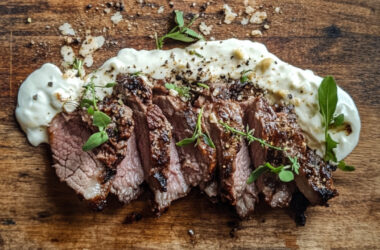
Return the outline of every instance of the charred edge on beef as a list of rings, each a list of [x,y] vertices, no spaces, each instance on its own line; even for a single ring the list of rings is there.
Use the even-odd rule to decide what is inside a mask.
[[[175,143],[172,137],[172,127],[160,108],[156,105],[152,103],[152,90],[146,79],[135,76],[120,75],[116,78],[119,84],[113,89],[121,99],[134,109],[134,118],[137,125],[135,128],[139,150],[142,161],[145,174],[145,178],[154,194],[154,211],[158,214],[166,210],[172,201],[184,196],[188,191],[188,187],[181,172]]]
[[[219,191],[222,199],[229,201],[231,205],[235,206],[236,210],[240,217],[246,217],[253,212],[255,204],[257,200],[257,193],[255,183],[247,184],[246,182],[251,171],[251,163],[248,150],[244,140],[238,136],[232,134],[223,128],[219,121],[222,121],[239,130],[244,130],[242,113],[239,105],[232,101],[219,101],[219,102],[207,105],[205,111],[205,115],[212,138],[216,146],[217,152],[219,180]]]
[[[197,146],[189,145],[181,147],[177,147],[177,149],[181,163],[181,170],[187,182],[190,186],[197,186],[201,183],[205,183],[209,182],[213,175],[216,164],[216,153],[215,149],[209,146],[201,140]],[[177,97],[162,94],[158,94],[153,97],[153,102],[159,106],[173,127],[173,136],[176,141],[191,137],[196,125],[197,116],[196,112],[189,102],[184,102]],[[207,131],[206,126],[202,126],[203,131]],[[160,86],[155,88],[156,89],[161,87]],[[156,90],[155,93],[159,91]]]

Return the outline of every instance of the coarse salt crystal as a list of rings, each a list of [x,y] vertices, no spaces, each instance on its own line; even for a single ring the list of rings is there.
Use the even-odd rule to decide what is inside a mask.
[[[164,6],[160,6],[158,10],[157,11],[158,14],[160,14],[164,12]]]
[[[259,11],[257,12],[256,12],[252,15],[250,19],[250,23],[256,24],[260,24],[264,22],[264,21],[267,17],[267,13],[265,11],[261,12]]]
[[[117,12],[111,16],[111,20],[114,24],[118,24],[119,22],[123,20],[123,18],[120,12]]]
[[[209,35],[210,34],[213,27],[213,25],[207,26],[205,22],[201,22],[199,26],[199,31],[200,29],[201,33],[205,35]]]
[[[234,19],[236,18],[237,14],[233,12],[230,6],[226,4],[224,4],[223,7],[225,16],[224,21],[224,23],[229,24],[231,24]]]
[[[68,35],[75,36],[75,32],[71,25],[69,23],[66,23],[62,24],[59,28],[59,29],[62,35]]]
[[[251,36],[256,37],[261,37],[262,36],[262,32],[259,30],[254,30],[251,32]]]

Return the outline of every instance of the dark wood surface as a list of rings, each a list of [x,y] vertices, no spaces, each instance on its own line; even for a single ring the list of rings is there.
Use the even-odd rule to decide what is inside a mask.
[[[155,43],[149,36],[156,31],[161,34],[168,30],[171,22],[170,9],[167,1],[145,1],[166,7],[164,13],[158,15],[157,8],[137,4],[135,0],[124,1],[126,7],[123,16],[132,23],[130,31],[125,22],[112,26],[108,15],[102,16],[103,7],[96,13],[96,1],[70,0],[51,0],[4,1],[0,3],[0,189],[0,249],[35,249],[79,248],[96,249],[127,248],[293,248],[338,248],[375,249],[380,247],[380,135],[380,0],[266,0],[264,9],[280,6],[283,14],[274,14],[268,11],[270,28],[259,41],[264,43],[271,52],[295,66],[312,69],[319,75],[334,75],[340,85],[351,94],[359,109],[362,121],[362,131],[359,145],[346,161],[358,168],[354,173],[335,172],[335,180],[340,196],[331,201],[329,207],[312,207],[307,210],[308,220],[305,227],[297,227],[286,210],[270,209],[262,205],[258,208],[253,219],[240,222],[228,206],[212,204],[195,189],[189,196],[174,203],[166,214],[156,219],[147,213],[147,198],[143,197],[127,206],[122,206],[112,197],[109,202],[109,207],[102,212],[91,212],[65,184],[60,183],[50,165],[49,150],[47,145],[32,148],[16,123],[14,115],[18,87],[25,78],[44,63],[51,62],[60,65],[60,49],[64,40],[58,32],[58,26],[68,21],[83,36],[86,29],[91,29],[96,36],[105,26],[110,27],[105,36],[108,41],[118,42],[107,44],[94,54],[95,62],[93,68],[100,66],[108,57],[115,56],[120,48],[153,49]],[[214,26],[211,36],[220,39],[235,37],[242,39],[253,39],[248,35],[250,31],[261,27],[252,25],[243,26],[236,20],[232,25],[218,24],[223,17],[220,11],[225,2],[236,10],[243,9],[242,1],[220,1],[214,0],[200,20]],[[174,1],[174,8],[196,13],[204,1],[194,0],[190,1]],[[131,212],[143,213],[143,217],[140,221],[129,224],[123,223]],[[86,12],[84,7],[91,2],[95,7]],[[184,45],[169,42],[166,48]],[[190,228],[196,233],[192,238],[187,232]],[[25,23],[28,17],[32,17],[32,23]],[[191,2],[197,2],[196,7],[190,8]],[[237,231],[230,232],[237,225]],[[32,39],[35,45],[29,46]]]

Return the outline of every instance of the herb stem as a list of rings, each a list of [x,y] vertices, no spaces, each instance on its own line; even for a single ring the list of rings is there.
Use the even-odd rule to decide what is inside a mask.
[[[248,126],[246,132],[241,131],[236,129],[221,121],[220,120],[220,124],[227,130],[233,133],[246,138],[247,139],[249,144],[255,141],[259,142],[262,146],[266,146],[266,147],[281,151],[284,150],[283,148],[274,146],[268,143],[264,140],[253,136],[253,130],[249,130]]]

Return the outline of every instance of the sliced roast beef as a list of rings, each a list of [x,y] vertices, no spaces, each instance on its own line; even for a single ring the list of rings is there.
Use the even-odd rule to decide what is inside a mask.
[[[107,196],[109,192],[111,183],[109,181],[106,167],[96,156],[92,151],[84,152],[82,147],[89,137],[91,133],[86,123],[82,121],[82,117],[79,110],[69,115],[61,113],[53,119],[48,129],[49,135],[49,141],[53,155],[54,164],[53,166],[56,170],[56,174],[60,180],[66,182],[78,194],[88,201],[98,209],[102,209],[105,204]]]
[[[158,214],[167,209],[171,202],[186,195],[189,188],[180,169],[181,168],[174,140],[172,137],[172,127],[158,106],[152,103],[152,91],[147,80],[135,75],[119,75],[117,79],[118,84],[114,89],[121,99],[129,105],[133,110],[133,116],[136,124],[135,129],[137,141],[137,146],[139,150],[145,175],[145,179],[148,183],[154,194],[154,200],[155,204],[154,209]]]
[[[332,171],[335,170],[335,167],[331,166],[327,163],[318,155],[312,150],[308,148],[306,152],[300,159],[300,163],[301,167],[298,175],[295,176],[295,179],[297,186],[304,195],[310,202],[313,205],[325,205],[328,200],[338,195],[338,193],[334,186],[332,176]]]
[[[233,128],[240,130],[244,129],[240,106],[232,101],[220,101],[216,103],[210,104],[206,106],[205,115],[205,120],[208,124],[211,135],[217,150],[217,156],[219,168],[219,185],[221,198],[228,201],[235,207],[237,212],[241,217],[245,217],[253,212],[257,198],[257,191],[254,183],[246,184],[251,171],[251,162],[247,146],[244,139],[226,130],[220,123],[220,121],[227,124]]]
[[[314,201],[322,199],[322,193],[326,193],[326,197],[330,198],[336,194],[336,190],[333,187],[331,178],[328,178],[329,181],[327,186],[322,186],[321,180],[326,179],[331,171],[326,166],[322,159],[318,158],[312,151],[307,148],[305,139],[301,132],[300,128],[296,122],[296,116],[292,111],[292,107],[270,106],[264,98],[259,97],[255,99],[251,107],[247,109],[248,125],[255,130],[255,137],[263,139],[273,145],[287,150],[278,150],[266,147],[257,142],[253,142],[250,147],[251,156],[256,167],[268,162],[275,166],[291,164],[288,157],[297,157],[300,164],[299,175],[295,175],[296,183],[301,192],[309,199],[312,204],[318,204]],[[267,202],[273,207],[284,207],[288,206],[295,188],[294,183],[282,183],[274,173],[265,172],[257,181],[258,188],[264,195]],[[321,176],[322,173],[327,176]]]
[[[290,133],[292,133],[291,129],[288,130],[288,124],[282,119],[287,117],[277,115],[271,106],[262,98],[257,98],[250,108],[247,109],[248,126],[255,131],[253,136],[263,139],[273,145],[280,147],[285,147],[287,144],[296,143],[299,141],[292,142]],[[264,195],[266,202],[273,207],[287,207],[292,197],[295,187],[294,183],[287,183],[281,182],[275,174],[267,172],[258,177],[257,184],[259,189]],[[275,166],[288,163],[284,152],[270,148],[264,147],[258,142],[253,142],[250,146],[250,151],[253,162],[256,168],[265,163],[268,162]],[[299,142],[303,143],[302,138]]]
[[[201,140],[195,147],[193,144],[181,147],[177,147],[177,149],[181,163],[181,170],[189,186],[197,186],[201,183],[208,183],[213,176],[216,164],[216,153],[215,149],[209,146]],[[173,136],[177,142],[183,139],[192,137],[194,131],[196,126],[197,119],[197,115],[196,111],[188,102],[184,102],[177,97],[166,95],[155,95],[152,101],[159,106],[173,127]]]
[[[126,204],[133,200],[137,198],[142,191],[142,189],[140,186],[144,180],[144,174],[141,162],[136,143],[136,137],[133,131],[129,139],[128,139],[126,147],[127,147],[126,154],[124,158],[118,165],[116,169],[116,174],[112,180],[111,193],[117,195],[120,201]]]
[[[102,161],[108,168],[115,169],[118,164],[122,161],[127,153],[128,147],[127,149],[128,140],[132,133],[134,128],[133,113],[131,109],[127,106],[120,102],[116,99],[112,97],[107,97],[102,101],[97,104],[99,110],[105,113],[111,118],[111,122],[107,126],[106,131],[108,135],[109,140],[100,146],[93,149],[93,151],[96,155],[98,160]],[[93,132],[97,132],[97,128],[93,124],[92,116],[86,112],[81,112],[83,121],[87,123],[89,129]]]
[[[111,117],[111,123],[107,126],[106,130],[109,140],[100,146],[92,150],[96,155],[97,159],[104,163],[107,167],[107,169],[111,169],[115,175],[112,181],[111,192],[118,196],[119,200],[124,203],[128,203],[132,200],[138,197],[141,191],[140,185],[143,183],[144,177],[139,155],[137,150],[134,132],[134,128],[135,124],[133,118],[133,114],[132,110],[114,97],[106,97],[103,101],[98,103],[98,109]],[[86,112],[82,112],[82,118],[95,133],[96,129],[92,125],[92,117]]]

